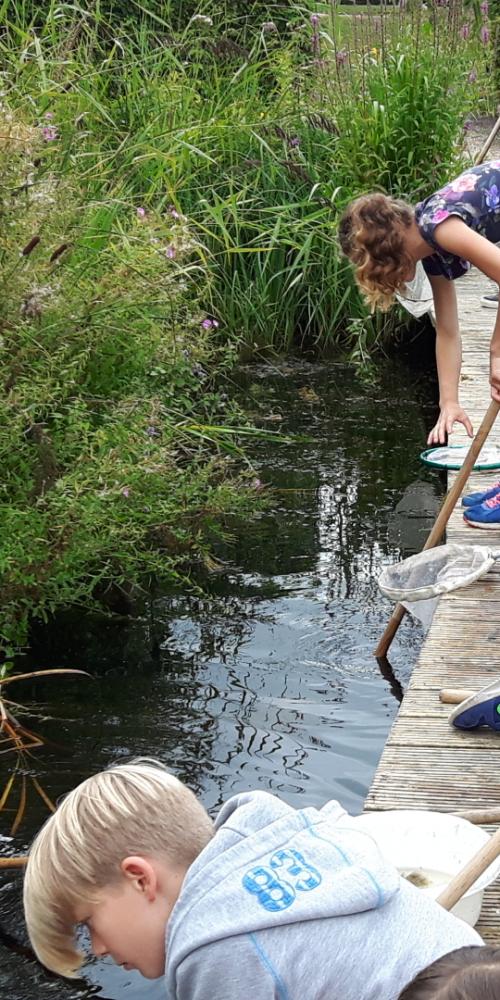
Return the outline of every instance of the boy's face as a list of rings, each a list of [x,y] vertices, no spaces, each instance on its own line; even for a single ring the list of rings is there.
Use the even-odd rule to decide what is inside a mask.
[[[167,921],[178,897],[185,872],[171,869],[162,862],[140,857],[132,857],[124,860],[121,867],[123,877],[117,885],[97,891],[95,902],[81,907],[75,915],[75,922],[86,924],[90,936],[92,951],[96,957],[110,956],[116,963],[128,970],[135,969],[148,979],[163,976],[165,969],[165,937]]]

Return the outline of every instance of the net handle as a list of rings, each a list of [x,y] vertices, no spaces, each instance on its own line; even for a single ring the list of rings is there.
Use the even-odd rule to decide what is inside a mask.
[[[422,549],[426,550],[436,546],[441,540],[452,512],[469,478],[471,471],[497,417],[500,407],[500,403],[495,400],[491,401],[482,422],[474,438],[468,453],[461,468],[457,473],[455,480],[445,499],[431,531]],[[374,656],[378,658],[385,657],[394,637],[405,614],[407,609],[399,602],[395,607],[384,632],[374,652]]]
[[[496,859],[500,853],[500,829],[496,832],[462,869],[457,873],[437,899],[438,903],[447,910],[451,910],[474,883]]]

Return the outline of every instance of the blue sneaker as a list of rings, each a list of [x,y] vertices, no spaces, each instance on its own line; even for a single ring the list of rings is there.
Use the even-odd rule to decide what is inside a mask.
[[[500,480],[493,484],[484,491],[472,493],[463,497],[462,498],[462,505],[468,507],[477,506],[488,500],[500,492]]]
[[[500,492],[477,506],[466,508],[463,515],[465,522],[473,527],[485,529],[500,529]]]

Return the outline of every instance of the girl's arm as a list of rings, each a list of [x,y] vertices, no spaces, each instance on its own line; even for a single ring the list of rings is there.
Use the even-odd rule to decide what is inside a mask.
[[[450,216],[436,228],[434,238],[443,248],[468,260],[485,274],[500,285],[500,249],[484,237],[470,229],[464,221],[455,216]],[[500,403],[500,307],[496,319],[490,346],[490,381],[492,398]]]
[[[437,422],[428,437],[428,445],[444,443],[446,436],[450,434],[454,423],[457,421],[463,424],[470,436],[473,432],[469,418],[459,404],[458,393],[461,362],[461,343],[459,329],[456,293],[452,282],[443,277],[430,275],[429,279],[432,287],[436,318],[436,358],[439,382],[440,399],[439,397],[440,414]]]

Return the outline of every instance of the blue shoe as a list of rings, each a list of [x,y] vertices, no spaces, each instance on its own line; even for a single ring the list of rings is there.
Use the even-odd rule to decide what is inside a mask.
[[[493,484],[485,491],[472,493],[463,497],[462,498],[462,505],[468,507],[477,506],[488,500],[500,492],[500,480]]]
[[[463,516],[466,523],[473,527],[485,529],[500,529],[500,492],[477,506],[473,507],[468,507],[464,512]]]

